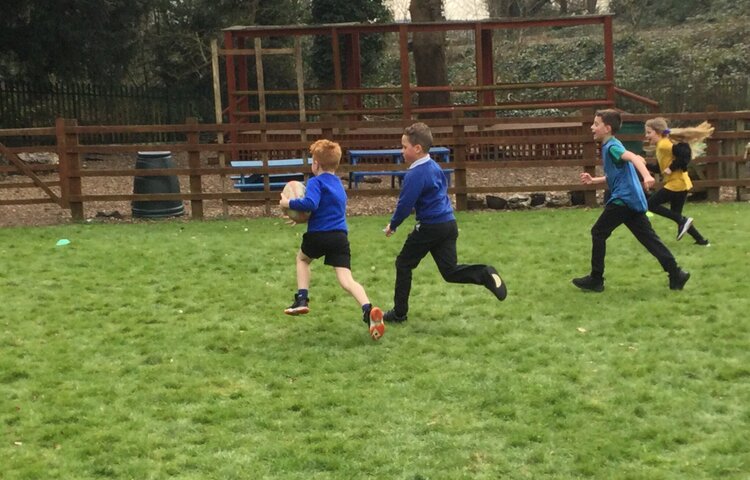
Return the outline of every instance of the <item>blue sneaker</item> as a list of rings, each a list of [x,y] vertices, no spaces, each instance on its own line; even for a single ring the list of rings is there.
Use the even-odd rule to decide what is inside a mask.
[[[309,299],[306,297],[302,297],[298,294],[294,294],[294,303],[289,307],[284,310],[284,313],[288,315],[296,315],[307,314],[309,311]]]

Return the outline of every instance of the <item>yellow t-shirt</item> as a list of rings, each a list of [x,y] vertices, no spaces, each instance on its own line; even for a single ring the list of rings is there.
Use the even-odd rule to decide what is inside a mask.
[[[662,172],[664,183],[664,188],[677,192],[690,190],[693,185],[687,172],[683,170],[677,170],[665,176],[664,171],[668,167],[674,159],[672,152],[672,142],[667,138],[663,138],[657,143],[656,150],[656,156],[661,173]]]

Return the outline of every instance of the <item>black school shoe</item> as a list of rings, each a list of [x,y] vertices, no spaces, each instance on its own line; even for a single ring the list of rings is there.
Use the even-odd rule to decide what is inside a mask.
[[[675,273],[669,275],[669,288],[672,290],[682,290],[684,286],[690,278],[690,273],[685,271],[679,268]]]
[[[507,296],[507,289],[505,284],[497,271],[494,267],[489,266],[486,271],[487,275],[484,285],[496,296],[498,300],[503,301]]]
[[[383,321],[387,323],[404,323],[407,319],[407,315],[401,316],[397,315],[394,310],[387,310],[383,315]]]
[[[604,278],[596,278],[589,275],[586,276],[572,279],[572,283],[577,287],[583,290],[597,292],[602,292],[604,289]]]

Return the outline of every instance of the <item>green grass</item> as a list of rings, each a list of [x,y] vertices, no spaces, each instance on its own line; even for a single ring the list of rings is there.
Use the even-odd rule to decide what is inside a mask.
[[[676,243],[673,223],[657,217],[653,223],[682,266],[694,274],[683,292],[672,292],[658,264],[623,227],[608,242],[606,291],[599,295],[577,291],[569,279],[589,272],[590,228],[600,211],[583,209],[459,214],[459,261],[495,264],[509,285],[509,298],[500,304],[482,287],[443,283],[430,257],[416,270],[408,323],[390,327],[381,343],[370,341],[355,302],[338,287],[333,272],[321,262],[314,263],[310,315],[293,318],[280,313],[291,302],[295,284],[294,257],[303,231],[273,219],[109,225],[75,225],[0,230],[0,477],[4,479],[360,479],[746,479],[750,470],[750,308],[747,279],[750,256],[750,204],[687,205],[699,229],[713,242],[710,248],[695,247],[688,238]],[[408,229],[387,240],[381,233],[386,217],[350,218],[354,273],[375,303],[390,308],[394,278],[393,263]],[[69,246],[55,247],[60,237],[72,240]]]

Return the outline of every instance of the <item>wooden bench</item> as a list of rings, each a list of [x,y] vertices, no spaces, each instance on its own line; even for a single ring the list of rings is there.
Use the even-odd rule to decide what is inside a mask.
[[[241,191],[260,191],[264,190],[264,174],[260,173],[248,174],[231,175],[230,179],[234,181],[233,186]],[[305,174],[300,172],[298,173],[282,173],[269,175],[269,186],[270,190],[275,191],[282,190],[287,182],[294,180],[305,182]],[[288,167],[297,166],[301,167],[306,163],[312,165],[312,159],[294,158],[296,159],[284,159],[268,160],[269,169],[273,167]],[[249,167],[262,167],[264,163],[260,160],[250,160],[246,161],[236,160],[230,162],[231,166],[236,168]]]
[[[374,166],[388,164],[394,164],[398,165],[404,163],[401,149],[378,149],[374,150],[348,150],[351,165],[363,165],[365,164]],[[365,176],[391,176],[391,187],[395,188],[395,179],[397,178],[401,181],[407,171],[380,170],[373,170],[371,171],[358,171],[350,172],[349,177],[349,188],[358,188],[359,183]],[[432,147],[429,151],[432,158],[437,162],[446,163],[450,163],[450,149],[445,147]],[[451,169],[444,169],[448,182],[450,187],[450,174],[454,171]]]

